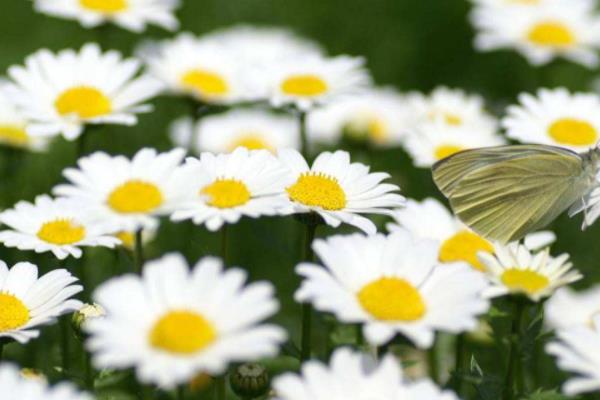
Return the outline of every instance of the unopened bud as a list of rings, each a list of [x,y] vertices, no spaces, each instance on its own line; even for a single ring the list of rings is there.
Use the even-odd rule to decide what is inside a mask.
[[[265,367],[259,364],[253,363],[239,365],[230,375],[230,385],[235,394],[244,399],[252,399],[261,396],[269,392],[270,387],[270,377]]]

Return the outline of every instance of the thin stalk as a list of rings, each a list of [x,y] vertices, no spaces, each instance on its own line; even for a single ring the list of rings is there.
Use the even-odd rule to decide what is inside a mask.
[[[62,359],[62,371],[63,377],[67,377],[67,372],[70,368],[70,328],[71,330],[70,322],[70,318],[67,316],[62,316],[60,323],[61,349]]]
[[[429,374],[431,378],[434,382],[440,384],[439,357],[439,348],[438,341],[435,341],[431,347],[428,352],[428,362]]]
[[[179,386],[176,391],[176,399],[179,400],[184,400],[185,396],[185,387],[183,386]]]
[[[134,256],[134,269],[136,273],[141,274],[142,272],[142,267],[144,262],[143,245],[142,240],[142,236],[143,228],[138,228],[135,233]]]
[[[4,348],[4,344],[0,339],[0,361],[4,360],[3,359],[3,352]]]
[[[312,305],[309,303],[304,303],[302,306],[302,322],[301,345],[301,360],[304,361],[310,358],[311,352],[312,317],[313,311]],[[312,261],[314,257],[312,245],[316,232],[317,225],[312,223],[306,223],[306,233],[304,247],[304,261]]]
[[[90,391],[94,391],[94,385],[95,375],[94,370],[91,363],[91,354],[83,349],[84,357],[84,365],[85,387]]]
[[[364,337],[363,333],[362,326],[361,324],[358,324],[355,326],[356,342],[357,347],[360,347],[364,345]]]
[[[228,259],[227,258],[227,252],[228,246],[227,248],[228,240],[227,233],[228,229],[227,228],[227,224],[226,224],[222,226],[221,231],[221,241],[220,245],[221,249],[221,255],[224,265],[227,266]]]
[[[216,386],[216,396],[217,400],[225,400],[226,398],[226,380],[225,376],[222,376],[217,379]]]
[[[306,124],[307,115],[306,111],[298,110],[298,118],[299,128],[301,143],[301,153],[308,162],[309,156],[309,147],[307,131]]]
[[[525,310],[526,304],[521,298],[513,298],[513,318],[511,326],[511,333],[507,367],[504,389],[504,400],[512,400],[516,399],[515,392],[515,383],[517,380],[517,372],[522,370],[521,365],[520,342],[523,315]],[[516,392],[520,391],[519,387]]]
[[[460,375],[463,371],[465,356],[465,339],[464,334],[459,334],[456,339],[455,348],[455,369],[454,367],[455,379],[454,390],[460,397],[463,393],[464,388],[463,385],[463,380]]]

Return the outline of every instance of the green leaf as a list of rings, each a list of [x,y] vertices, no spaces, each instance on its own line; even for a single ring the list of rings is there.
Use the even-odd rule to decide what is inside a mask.
[[[137,400],[137,397],[133,395],[123,391],[115,390],[108,390],[106,391],[102,391],[96,394],[96,400]]]

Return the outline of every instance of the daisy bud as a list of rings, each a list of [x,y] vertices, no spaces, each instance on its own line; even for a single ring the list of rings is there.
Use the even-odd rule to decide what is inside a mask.
[[[246,363],[248,364],[243,364],[236,368],[230,376],[230,384],[233,391],[242,399],[252,399],[266,394],[270,388],[270,377],[265,367],[259,364],[253,363]]]

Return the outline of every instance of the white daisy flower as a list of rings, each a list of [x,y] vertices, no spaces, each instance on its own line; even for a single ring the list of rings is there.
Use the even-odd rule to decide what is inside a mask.
[[[464,263],[447,264],[440,268],[437,258],[439,244],[434,241],[413,238],[407,231],[399,231],[387,237],[379,234],[365,237],[359,234],[331,237],[326,240],[316,240],[312,247],[325,267],[307,263],[300,264],[296,270],[304,279],[294,298],[300,302],[310,302],[320,311],[333,313],[338,320],[344,323],[362,323],[365,337],[372,345],[381,345],[392,340],[397,333],[404,335],[422,349],[432,346],[435,330],[457,333],[474,329],[477,325],[477,316],[488,309],[489,304],[480,294],[487,286],[484,276]]]
[[[276,400],[327,400],[340,399],[365,400],[376,399],[399,400],[458,400],[454,393],[440,389],[428,379],[411,382],[404,379],[402,369],[397,360],[391,355],[386,355],[379,363],[363,354],[355,352],[347,348],[341,348],[334,351],[329,365],[325,365],[319,361],[309,361],[303,364],[301,374],[287,373],[276,378],[273,383]]]
[[[183,149],[175,149],[161,154],[154,149],[144,148],[136,153],[131,160],[123,156],[111,156],[103,152],[97,152],[82,158],[78,162],[79,169],[67,168],[63,174],[70,183],[56,186],[53,190],[55,195],[77,199],[95,209],[95,217],[110,224],[117,231],[134,231],[141,228],[148,229],[157,228],[157,216],[167,214],[171,203],[175,202],[179,182],[174,179],[174,174],[186,153]]]
[[[494,253],[494,245],[468,228],[444,206],[434,198],[428,198],[420,202],[409,199],[406,206],[393,214],[395,222],[387,224],[387,228],[391,233],[400,230],[407,230],[414,236],[418,238],[435,240],[440,244],[438,256],[438,260],[442,263],[466,262],[479,271],[484,271],[484,267],[477,257],[479,252]],[[544,231],[527,235],[524,240],[525,246],[530,249],[538,249],[546,246],[555,241],[556,237],[552,232]]]
[[[600,391],[600,317],[596,316],[593,320],[593,326],[575,326],[568,329],[562,329],[557,332],[557,336],[558,340],[551,342],[546,345],[546,351],[557,358],[557,363],[560,369],[573,373],[575,376],[565,382],[562,387],[562,391],[569,396],[583,393]]]
[[[483,295],[490,297],[495,297],[510,294],[521,294],[526,296],[531,300],[537,302],[544,298],[552,295],[559,287],[567,285],[581,279],[582,275],[577,271],[573,269],[568,254],[562,254],[556,257],[550,256],[548,247],[538,252],[533,252],[525,246],[517,242],[513,242],[506,245],[495,244],[494,255],[482,251],[478,255],[480,262],[484,265],[486,273],[491,285]]]
[[[183,148],[189,151],[194,149],[196,143],[195,132],[196,128],[194,119],[189,116],[181,116],[171,122],[168,128],[168,136],[172,143],[177,147]]]
[[[11,229],[0,231],[0,241],[7,247],[15,247],[21,250],[32,250],[37,253],[52,252],[54,256],[61,260],[71,256],[79,259],[82,255],[82,246],[100,246],[114,248],[120,241],[109,234],[115,231],[111,225],[97,219],[88,205],[78,200],[64,199],[53,199],[46,195],[36,196],[35,203],[24,201],[18,202],[13,209],[6,210],[0,213],[0,222]]]
[[[125,29],[138,33],[144,31],[148,24],[156,25],[168,30],[175,30],[179,28],[179,23],[174,14],[180,4],[180,0],[35,0],[35,7],[36,11],[63,18],[78,20],[84,28],[93,28],[108,22],[113,23]]]
[[[48,138],[31,136],[27,132],[29,121],[22,112],[15,107],[15,106],[4,93],[5,85],[0,80],[0,145],[39,152],[47,149],[49,142]]]
[[[330,144],[336,144],[344,134],[356,139],[365,140],[377,146],[388,147],[397,146],[404,137],[412,121],[413,115],[409,111],[405,99],[398,93],[390,89],[373,89],[361,94],[345,97],[311,113],[308,117],[308,132],[312,141]]]
[[[519,52],[533,65],[542,65],[548,63],[557,57],[562,57],[591,68],[598,64],[597,50],[600,45],[600,20],[590,9],[589,2],[560,2],[556,1],[535,7],[475,7],[472,16],[472,21],[478,31],[475,41],[475,46],[478,50],[485,51],[507,48],[512,48]]]
[[[290,171],[291,176],[289,185],[285,189],[291,205],[289,213],[317,213],[330,226],[337,227],[342,223],[350,224],[369,234],[375,233],[377,229],[374,223],[359,214],[376,214],[393,215],[393,209],[401,207],[405,204],[405,198],[396,192],[400,190],[398,186],[388,183],[381,183],[391,175],[384,173],[371,173],[368,166],[358,163],[351,163],[349,153],[344,151],[328,152],[321,153],[310,166],[298,151],[289,149],[284,149],[278,152],[281,161]]]
[[[188,158],[177,177],[176,181],[181,193],[179,202],[174,204],[171,219],[175,221],[190,219],[196,224],[205,224],[209,230],[216,231],[225,223],[230,224],[237,223],[242,216],[256,218],[267,215],[276,215],[288,205],[284,192],[285,185],[289,180],[288,172],[271,153],[265,150],[250,151],[245,148],[238,148],[229,154],[201,153],[200,159]]]
[[[47,382],[42,379],[33,379],[23,377],[19,369],[10,364],[0,364],[0,393],[7,399],[32,400],[92,400],[92,396],[78,391],[75,386],[70,383],[60,383],[52,387],[48,386]]]
[[[471,128],[461,128],[451,127],[440,121],[435,121],[437,122],[421,124],[405,137],[404,147],[411,157],[415,166],[422,168],[429,168],[436,162],[460,151],[475,148],[495,146],[505,144],[504,139],[500,135],[487,133]]]
[[[364,66],[364,59],[346,56],[340,56],[332,58],[309,56],[300,59],[294,58],[285,63],[276,64],[268,71],[270,79],[269,87],[271,104],[277,107],[288,105],[293,105],[304,111],[308,110],[316,105],[326,104],[337,97],[358,93],[366,88],[370,82],[370,78]]]
[[[323,55],[323,51],[318,43],[299,36],[287,29],[275,27],[260,27],[249,25],[239,25],[215,31],[207,35],[203,36],[203,40],[217,42],[236,53],[240,62],[252,70],[257,70],[261,68],[270,68],[274,65],[287,61],[291,58],[297,59],[302,57]]]
[[[549,328],[557,330],[565,329],[569,329],[576,326],[592,326],[594,318],[600,314],[600,286],[595,286],[581,292],[577,292],[568,287],[558,289],[545,304],[544,321]]]
[[[220,259],[204,258],[190,271],[184,257],[178,254],[170,254],[145,265],[142,276],[128,275],[112,279],[100,286],[92,297],[108,311],[105,318],[89,320],[83,328],[91,335],[86,347],[93,352],[93,362],[99,368],[123,369],[134,367],[140,382],[157,384],[167,389],[188,382],[200,372],[216,375],[223,373],[230,363],[254,360],[276,355],[280,345],[287,338],[284,330],[273,325],[260,323],[278,310],[278,303],[274,296],[274,287],[268,281],[244,285],[247,275],[241,268],[224,269]]]
[[[274,153],[281,148],[289,148],[300,149],[300,135],[296,119],[287,115],[279,115],[263,110],[242,110],[234,110],[221,114],[205,117],[197,125],[195,135],[195,148],[198,153],[206,151],[214,153],[230,153],[238,147],[244,147],[250,150],[268,150]]]
[[[564,3],[570,4],[579,3],[587,5],[591,10],[594,4],[594,0],[471,0],[476,4],[489,6],[504,7],[538,7],[551,4],[557,4]]]
[[[483,97],[475,94],[471,94],[459,89],[452,89],[442,86],[434,89],[428,96],[420,93],[411,93],[406,96],[406,101],[409,108],[409,114],[412,116],[414,125],[432,123],[449,128],[463,129],[469,131],[476,131],[481,135],[492,135],[496,133],[497,129],[497,121],[491,114],[486,111]]]
[[[150,73],[165,84],[169,91],[178,94],[188,95],[206,103],[229,104],[253,99],[258,95],[248,88],[247,83],[240,71],[239,61],[235,52],[215,40],[202,40],[189,33],[181,33],[176,38],[156,43],[149,42],[142,45],[138,52],[147,64]]]
[[[565,87],[552,90],[541,89],[534,95],[524,93],[519,96],[520,104],[511,106],[507,110],[507,115],[502,121],[502,125],[507,131],[507,136],[524,143],[537,143],[564,147],[577,151],[586,151],[600,139],[600,99],[596,94],[588,93],[570,93]]]
[[[7,338],[23,343],[39,336],[38,326],[51,324],[61,315],[77,310],[81,307],[82,302],[70,298],[83,290],[82,286],[72,284],[78,280],[65,269],[56,269],[38,278],[38,269],[35,265],[25,262],[18,263],[9,269],[4,261],[0,261],[0,339]],[[0,393],[5,393],[1,389]]]
[[[136,113],[151,111],[151,106],[138,104],[157,94],[162,89],[160,83],[147,75],[135,77],[141,63],[133,59],[123,60],[121,54],[115,51],[102,52],[97,44],[85,44],[79,53],[72,50],[64,50],[55,54],[46,49],[40,50],[27,58],[24,66],[11,66],[7,72],[13,83],[8,85],[6,92],[30,121],[27,132],[32,135],[51,136],[62,134],[67,140],[73,140],[81,135],[86,124],[116,124],[133,125],[137,123]]]

